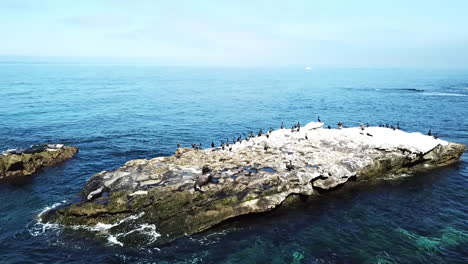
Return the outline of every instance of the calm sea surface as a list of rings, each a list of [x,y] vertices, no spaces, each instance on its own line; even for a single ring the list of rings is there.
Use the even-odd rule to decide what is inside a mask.
[[[404,130],[426,132],[430,128],[444,139],[468,144],[468,71],[454,70],[399,70],[325,69],[321,70],[287,69],[249,69],[162,67],[138,65],[42,64],[0,64],[0,150],[40,143],[62,143],[79,147],[80,151],[77,156],[61,165],[39,173],[22,183],[0,183],[0,263],[353,263],[468,263],[468,155],[464,155],[459,164],[410,178],[369,187],[363,186],[336,192],[288,212],[278,211],[262,216],[241,218],[201,234],[182,238],[160,248],[148,242],[122,246],[110,243],[107,237],[83,232],[62,230],[39,225],[36,218],[42,210],[57,203],[76,199],[85,181],[94,173],[119,167],[127,160],[172,155],[178,139],[185,147],[198,142],[207,147],[212,140],[219,140],[262,128],[278,128],[282,121],[289,125],[298,121],[305,123],[316,120],[318,114],[327,125],[342,121],[349,126],[367,122],[374,124],[399,122]]]

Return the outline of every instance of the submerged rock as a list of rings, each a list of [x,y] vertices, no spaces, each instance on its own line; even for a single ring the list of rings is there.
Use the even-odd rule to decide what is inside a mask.
[[[64,146],[63,144],[48,144],[46,145],[36,145],[26,149],[11,149],[3,152],[0,158],[0,179],[5,178],[10,178],[28,176],[33,174],[42,168],[54,166],[72,157],[79,149],[75,147]]]
[[[447,165],[456,162],[466,149],[466,145],[449,142],[429,136],[381,127],[360,128],[322,129],[323,123],[311,123],[297,131],[282,129],[245,141],[231,145],[232,150],[213,148],[200,150],[181,148],[172,156],[155,158],[150,160],[132,160],[116,170],[100,172],[89,179],[83,190],[83,200],[49,212],[40,217],[42,221],[69,225],[94,226],[100,224],[122,225],[119,230],[125,230],[125,219],[138,214],[137,223],[155,225],[162,236],[159,241],[167,241],[185,235],[202,231],[225,220],[242,215],[268,211],[279,206],[290,197],[318,195],[325,190],[331,190],[353,179],[373,179],[406,175],[414,172]]]

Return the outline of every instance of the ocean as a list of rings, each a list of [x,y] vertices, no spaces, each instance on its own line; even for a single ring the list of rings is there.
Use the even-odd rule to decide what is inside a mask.
[[[283,121],[288,127],[298,121],[304,124],[321,118],[325,125],[335,126],[340,121],[351,127],[367,122],[374,126],[380,123],[399,124],[403,130],[425,133],[430,129],[443,139],[468,144],[468,70],[369,69],[238,68],[165,67],[139,64],[21,63],[0,63],[0,151],[44,143],[61,143],[79,147],[80,151],[74,158],[56,167],[44,170],[23,181],[4,181],[0,183],[0,263],[468,263],[468,155],[464,154],[460,163],[444,168],[402,179],[371,186],[360,185],[324,195],[292,210],[276,210],[270,213],[234,219],[203,233],[184,237],[164,246],[155,246],[156,231],[147,235],[154,238],[128,245],[115,243],[104,234],[65,229],[37,223],[39,213],[55,205],[76,200],[86,180],[98,171],[114,169],[133,159],[173,155],[178,140],[184,147],[196,143],[208,147],[212,140],[216,142],[261,129],[278,128]]]

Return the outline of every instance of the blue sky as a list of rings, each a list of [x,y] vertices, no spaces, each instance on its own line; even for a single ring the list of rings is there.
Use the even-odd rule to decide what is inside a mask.
[[[160,64],[183,65],[261,66],[366,67],[431,67],[468,68],[468,0],[431,1],[409,0],[403,1],[339,0],[317,1],[312,0],[270,1],[243,0],[231,1],[213,0],[173,1],[117,0],[0,0],[0,56],[53,57],[72,57],[99,60],[115,59],[120,60],[150,61]]]

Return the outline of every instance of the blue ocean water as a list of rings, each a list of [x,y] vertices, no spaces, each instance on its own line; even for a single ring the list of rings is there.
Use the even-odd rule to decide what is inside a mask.
[[[204,233],[182,238],[162,247],[150,244],[124,245],[110,244],[106,238],[94,237],[89,234],[37,226],[36,219],[38,213],[57,202],[70,201],[76,198],[86,180],[94,173],[119,167],[127,160],[174,154],[177,140],[186,146],[199,142],[208,147],[212,139],[217,141],[240,134],[299,121],[303,124],[315,120],[319,114],[324,123],[333,125],[340,121],[350,126],[366,122],[373,124],[399,122],[404,130],[426,132],[431,129],[447,140],[468,144],[468,71],[457,70],[343,69],[256,69],[161,67],[146,65],[134,65],[18,63],[2,63],[0,69],[0,150],[40,143],[62,143],[79,147],[80,151],[76,157],[59,166],[42,171],[25,182],[0,182],[0,263],[405,263],[468,263],[468,155],[464,155],[459,164],[402,180],[367,187],[361,186],[329,194],[288,212],[278,210],[270,214],[236,219]]]

